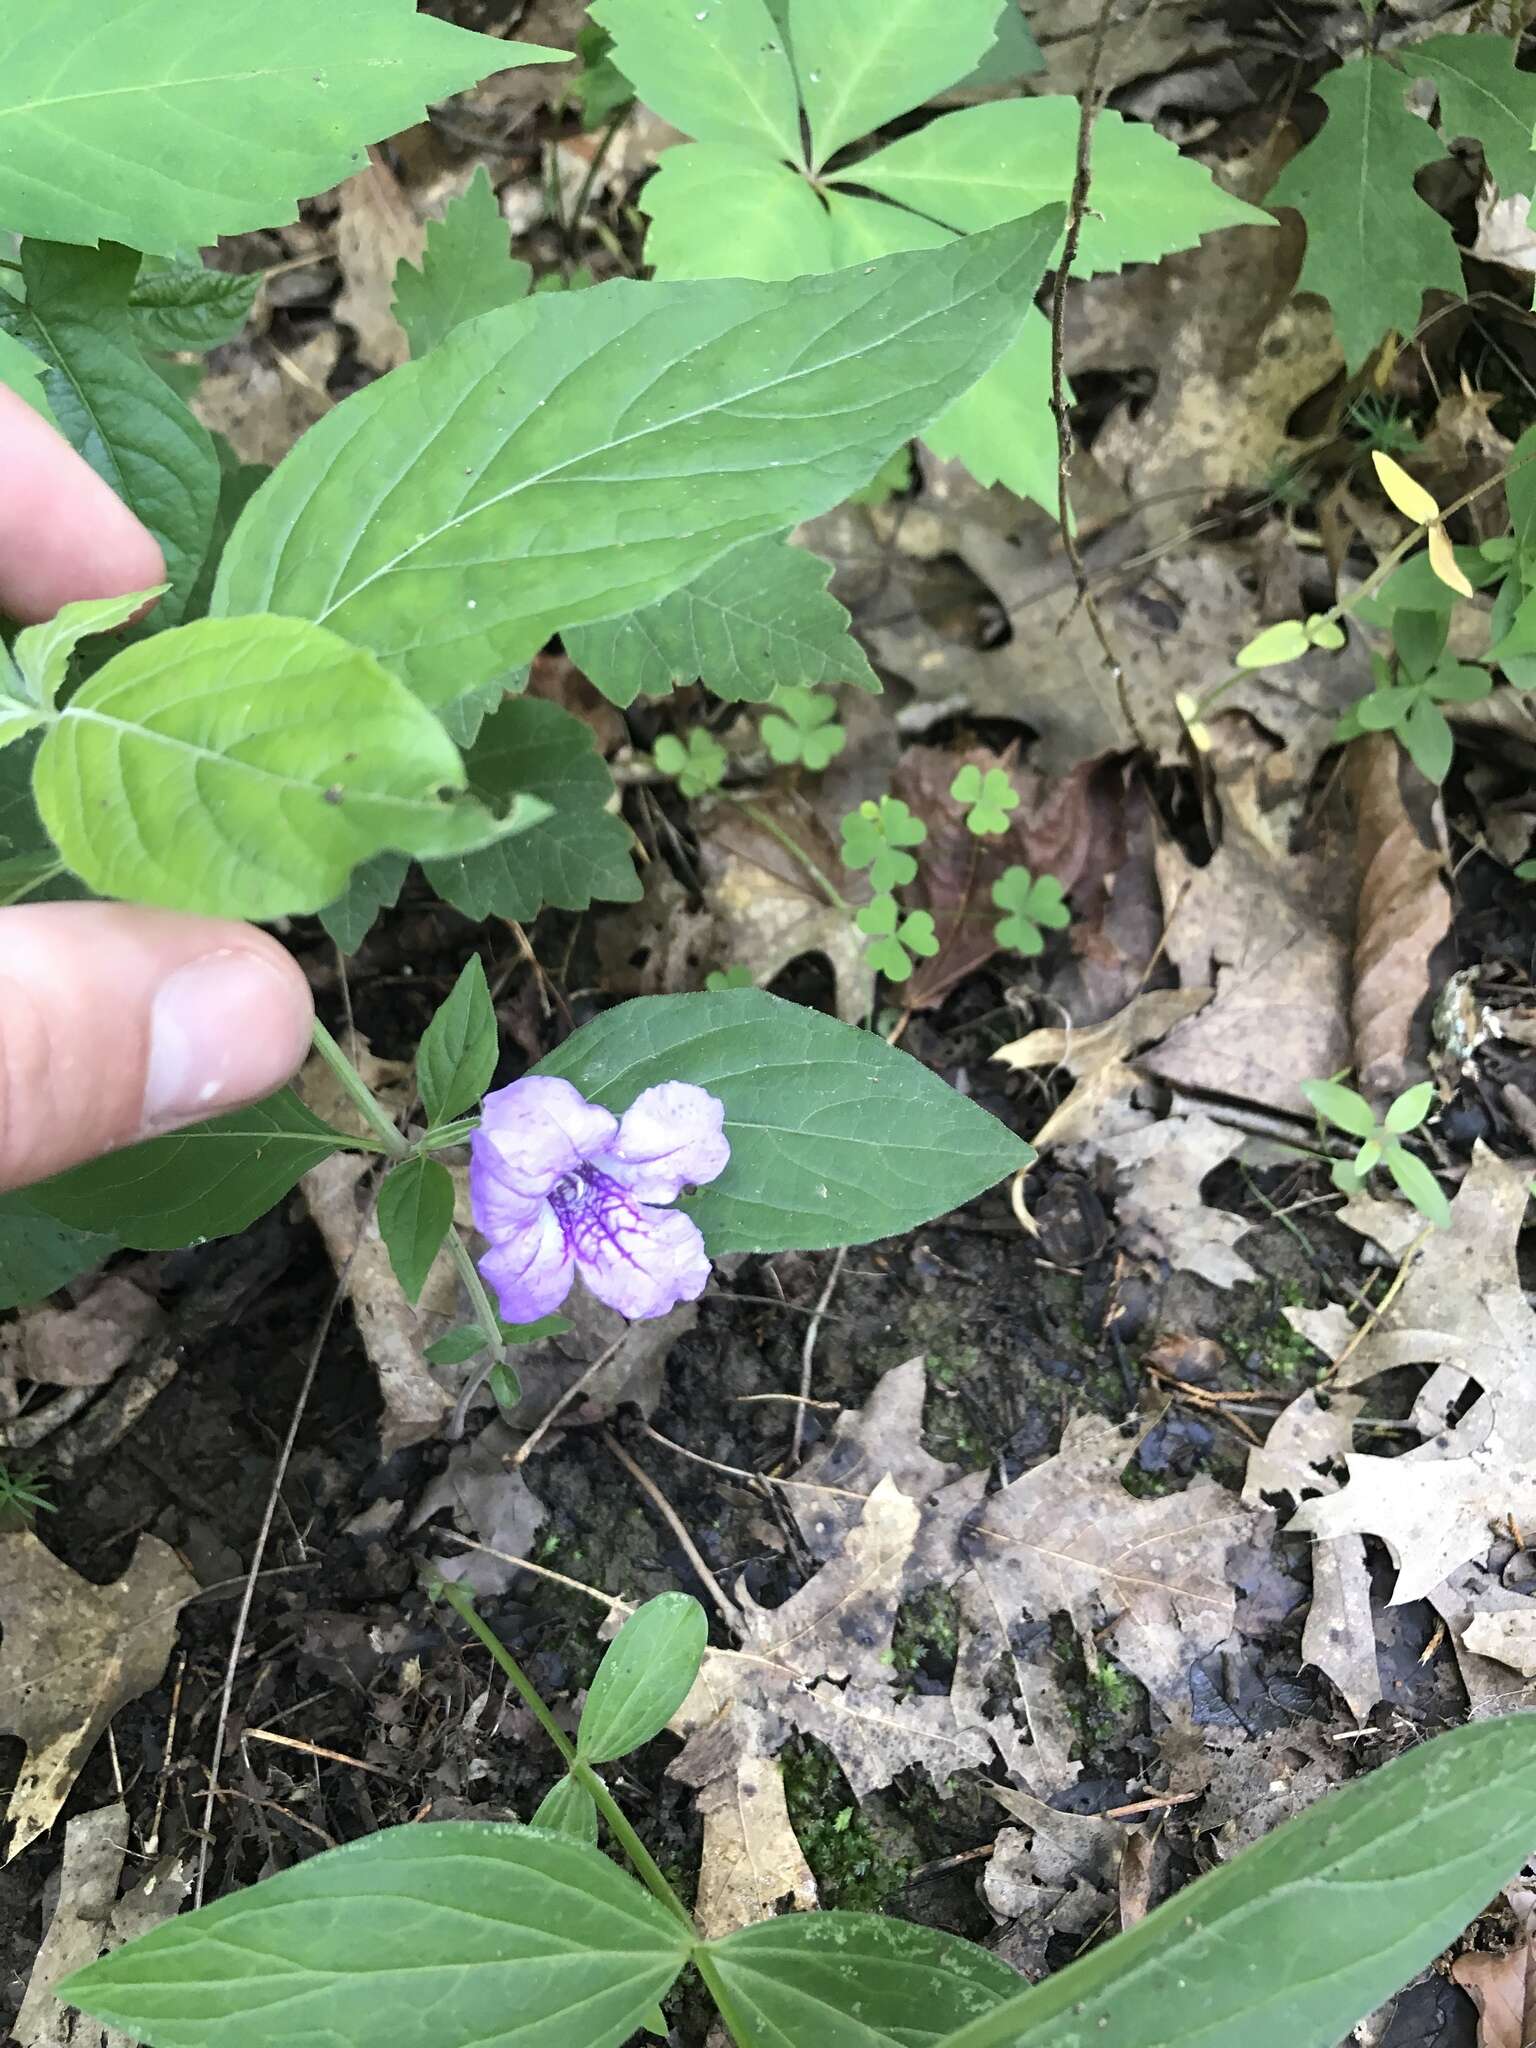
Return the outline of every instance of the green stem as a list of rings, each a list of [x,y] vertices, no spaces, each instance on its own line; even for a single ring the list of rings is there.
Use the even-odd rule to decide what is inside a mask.
[[[486,1375],[505,1359],[506,1345],[501,1333],[501,1323],[478,1270],[458,1230],[455,1226],[449,1233],[448,1243],[455,1268],[469,1296],[476,1324],[485,1336],[492,1360]]]
[[[559,1727],[542,1698],[510,1652],[476,1612],[469,1592],[462,1584],[444,1582],[440,1596],[452,1606],[520,1694],[521,1698],[554,1744],[574,1779],[587,1790],[618,1843],[653,1896],[686,1927],[691,1937],[695,1935],[693,1920],[600,1777],[584,1759]]]
[[[854,916],[854,908],[841,894],[823,871],[799,845],[765,812],[748,800],[725,791],[718,792],[738,806],[755,823],[783,846],[808,873],[820,888],[833,908],[850,917]]]
[[[383,1149],[396,1159],[411,1156],[412,1149],[328,1029],[316,1018],[313,1028],[313,1041],[316,1048],[364,1119],[377,1136]]]

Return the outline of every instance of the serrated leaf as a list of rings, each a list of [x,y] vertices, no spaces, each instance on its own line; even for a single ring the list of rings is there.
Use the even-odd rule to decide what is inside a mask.
[[[697,680],[726,700],[766,701],[778,687],[847,682],[877,693],[879,683],[851,632],[848,613],[827,591],[832,566],[804,549],[772,539],[752,542],[720,558],[686,586],[636,614],[568,631],[563,637],[567,653],[606,697],[625,708],[641,695],[657,696]]]
[[[382,911],[396,904],[411,864],[407,856],[384,852],[355,868],[344,893],[317,914],[327,933],[344,954],[352,955],[359,949]]]
[[[533,1815],[531,1825],[568,1839],[595,1847],[598,1839],[598,1817],[595,1803],[589,1791],[567,1773],[550,1788]]]
[[[813,165],[818,170],[841,148],[928,101],[975,69],[995,42],[1002,0],[947,0],[943,6],[920,0],[789,0],[788,19],[802,94],[811,129]]]
[[[613,60],[645,102],[664,119],[701,141],[733,143],[797,160],[801,154],[799,110],[794,77],[781,34],[763,0],[596,0],[588,14],[614,37]]]
[[[1405,107],[1406,77],[1384,58],[1368,54],[1345,63],[1313,87],[1329,109],[1322,132],[1291,161],[1267,196],[1271,208],[1294,207],[1307,223],[1307,249],[1297,288],[1328,299],[1349,370],[1357,369],[1389,330],[1411,332],[1418,320],[1425,291],[1434,287],[1462,296],[1462,271],[1449,224],[1415,193],[1413,174],[1445,153],[1432,128]]]
[[[148,260],[141,266],[128,297],[131,328],[141,348],[171,352],[188,351],[205,352],[232,340],[244,326],[263,280],[259,274],[238,274],[210,268],[199,262]]]
[[[759,149],[733,143],[703,142],[666,149],[639,202],[652,224],[646,240],[646,259],[658,278],[669,280],[740,277],[763,281],[784,280],[841,267],[832,252],[828,209],[805,177],[797,170]]]
[[[44,377],[46,366],[41,358],[8,330],[4,324],[0,324],[0,386],[14,392],[41,415],[56,424],[44,390]]]
[[[969,235],[1070,193],[1074,176],[1080,116],[1075,98],[1043,94],[950,112],[858,163],[836,181],[868,188]],[[1085,216],[1075,272],[1084,276],[1191,247],[1206,233],[1236,225],[1272,226],[1269,215],[1224,192],[1200,163],[1186,158],[1152,127],[1105,110],[1094,123],[1092,211]]]
[[[107,1258],[120,1241],[112,1234],[78,1229],[36,1208],[27,1194],[0,1194],[0,1310],[35,1303]]]
[[[439,1125],[465,1112],[484,1095],[493,1075],[498,1055],[497,1021],[482,960],[475,953],[461,971],[452,991],[431,1019],[417,1049],[416,1066],[422,1099],[430,1124]]]
[[[729,1993],[732,2014],[741,2023],[740,2048],[939,2048],[965,2020],[993,2011],[1019,1991],[1018,1974],[981,1947],[946,1932],[897,1919],[859,1913],[828,1911],[789,1915],[740,1929],[708,1945],[699,1959],[707,1981],[719,1980]]]
[[[617,2048],[673,1983],[692,1947],[689,1931],[597,1850],[545,1833],[490,1823],[446,1822],[390,1828],[304,1862],[250,1888],[168,1922],[64,1980],[56,1990],[67,2001],[161,2048],[271,2048],[274,2010],[281,2010],[283,2029],[335,2048],[372,2048],[430,2013],[433,2048]]]
[[[41,818],[68,865],[98,892],[179,909],[262,919],[317,910],[332,902],[357,863],[388,847],[420,854],[482,844],[543,814],[542,808],[519,799],[501,825],[475,801],[443,797],[465,789],[464,764],[435,719],[367,653],[303,621],[271,617],[198,622],[129,647],[93,675],[54,719],[39,751],[33,784]]]
[[[879,266],[780,284],[604,285],[580,294],[547,294],[471,323],[426,357],[352,397],[309,432],[247,508],[224,555],[212,610],[224,615],[269,610],[316,619],[377,653],[430,705],[443,705],[531,656],[552,632],[633,611],[683,585],[730,548],[829,509],[982,373],[1012,340],[1060,227],[1059,209],[940,250],[896,257]]]
[[[1219,1868],[1184,1888],[1128,1932],[950,2035],[944,2048],[1062,2048],[1065,2042],[1132,2042],[1150,2048],[1330,2048],[1464,1929],[1528,1855],[1536,1824],[1536,1717],[1517,1713],[1438,1736],[1322,1801]]]
[[[0,217],[14,232],[88,245],[109,238],[163,254],[294,219],[298,199],[330,188],[363,164],[363,146],[419,122],[425,104],[466,88],[488,73],[535,61],[562,61],[566,53],[474,35],[417,12],[411,0],[231,0],[219,7],[189,10],[182,0],[148,0],[106,11],[94,0],[28,0],[0,18]]]
[[[32,703],[45,710],[52,710],[67,676],[69,660],[80,641],[92,635],[112,631],[126,624],[136,611],[166,589],[164,585],[119,597],[78,601],[64,605],[54,618],[27,628],[18,634],[11,653]]]
[[[110,1233],[127,1246],[141,1250],[170,1249],[234,1233],[246,1227],[279,1200],[301,1176],[347,1142],[314,1114],[287,1088],[248,1109],[110,1154],[29,1188],[25,1199],[39,1210],[81,1230]]]
[[[647,1601],[629,1617],[603,1655],[583,1708],[577,1734],[577,1753],[592,1765],[617,1760],[650,1741],[666,1727],[693,1687],[707,1646],[708,1623],[700,1603],[684,1593],[667,1593]]]
[[[645,1088],[665,1080],[688,1080],[721,1098],[732,1157],[722,1176],[683,1204],[702,1229],[713,1257],[732,1250],[810,1249],[865,1242],[914,1227],[958,1207],[1034,1157],[1029,1147],[984,1111],[884,1040],[755,989],[630,1001],[584,1025],[535,1069],[571,1080],[587,1096],[620,1113]]]
[[[532,283],[532,268],[510,256],[510,232],[484,164],[479,166],[467,188],[450,202],[441,219],[429,223],[420,268],[402,260],[396,272],[393,310],[410,343],[411,356],[420,358],[466,320],[522,300]]]
[[[636,901],[642,893],[632,854],[632,837],[621,819],[606,808],[614,793],[612,779],[587,724],[540,698],[512,698],[486,721],[465,760],[472,790],[493,803],[535,803],[548,813],[513,845],[499,842],[452,860],[436,859],[424,863],[429,881],[444,899],[476,921],[494,915],[529,923],[545,905],[570,910],[584,909],[594,901]]]
[[[113,246],[96,251],[26,240],[20,249],[27,304],[5,320],[45,361],[44,387],[57,425],[74,447],[153,533],[164,552],[170,591],[159,603],[156,623],[170,627],[182,617],[208,550],[219,499],[220,471],[211,436],[139,352],[127,303],[140,260],[134,250]]]
[[[1532,134],[1536,121],[1536,78],[1516,68],[1517,38],[1491,33],[1434,36],[1401,52],[1405,67],[1414,75],[1429,75],[1439,93],[1441,134],[1448,141],[1468,136],[1480,142],[1488,171],[1504,196],[1529,195],[1536,187],[1536,158],[1532,151]]]
[[[394,1271],[408,1300],[414,1305],[454,1220],[455,1193],[452,1177],[439,1160],[420,1156],[390,1170],[380,1186],[376,1219]]]
[[[997,26],[995,43],[963,84],[968,91],[1014,84],[1046,70],[1046,61],[1020,8],[1020,0],[1007,0]]]

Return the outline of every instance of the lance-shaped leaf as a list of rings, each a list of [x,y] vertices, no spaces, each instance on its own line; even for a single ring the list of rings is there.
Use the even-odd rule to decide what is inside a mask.
[[[593,1764],[619,1759],[659,1735],[677,1712],[696,1680],[708,1640],[708,1624],[701,1605],[685,1593],[667,1593],[651,1599],[630,1616],[604,1654],[583,1707],[577,1738],[577,1754]]]
[[[518,667],[555,631],[634,611],[680,587],[733,547],[831,508],[991,365],[1016,335],[1061,224],[1060,207],[963,242],[864,268],[780,284],[606,285],[579,294],[547,294],[467,324],[431,354],[351,398],[310,432],[246,508],[224,555],[212,610],[225,615],[273,610],[314,620],[373,650],[433,708]]]

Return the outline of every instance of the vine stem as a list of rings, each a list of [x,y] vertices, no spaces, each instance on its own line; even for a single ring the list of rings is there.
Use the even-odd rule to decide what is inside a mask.
[[[573,1778],[587,1790],[634,1869],[654,1897],[696,1938],[692,1918],[599,1775],[578,1753],[519,1664],[475,1610],[471,1596],[462,1584],[443,1582],[440,1594],[492,1656],[555,1746]]]
[[[324,1024],[317,1017],[313,1026],[313,1044],[365,1121],[378,1137],[385,1151],[393,1158],[403,1159],[411,1155],[412,1148],[361,1076],[356,1067]]]

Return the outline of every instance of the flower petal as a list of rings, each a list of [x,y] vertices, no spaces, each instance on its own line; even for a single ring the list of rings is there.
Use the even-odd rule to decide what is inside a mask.
[[[724,1109],[720,1100],[698,1085],[668,1081],[645,1090],[625,1112],[615,1138],[592,1160],[603,1172],[643,1203],[671,1203],[687,1185],[704,1185],[718,1177],[730,1159],[730,1146],[723,1133]]]
[[[575,1259],[552,1207],[540,1203],[531,1221],[522,1230],[496,1240],[479,1261],[479,1270],[495,1292],[503,1321],[511,1324],[531,1323],[561,1307],[574,1280]]]
[[[699,1298],[708,1282],[712,1269],[698,1228],[684,1213],[616,1201],[592,1209],[584,1218],[574,1241],[578,1269],[592,1295],[630,1320],[653,1319],[664,1315],[678,1304]]]
[[[547,1195],[556,1180],[611,1143],[619,1127],[611,1113],[586,1101],[571,1083],[554,1077],[528,1076],[485,1097],[476,1149],[494,1151],[497,1175],[513,1192],[535,1198]]]

